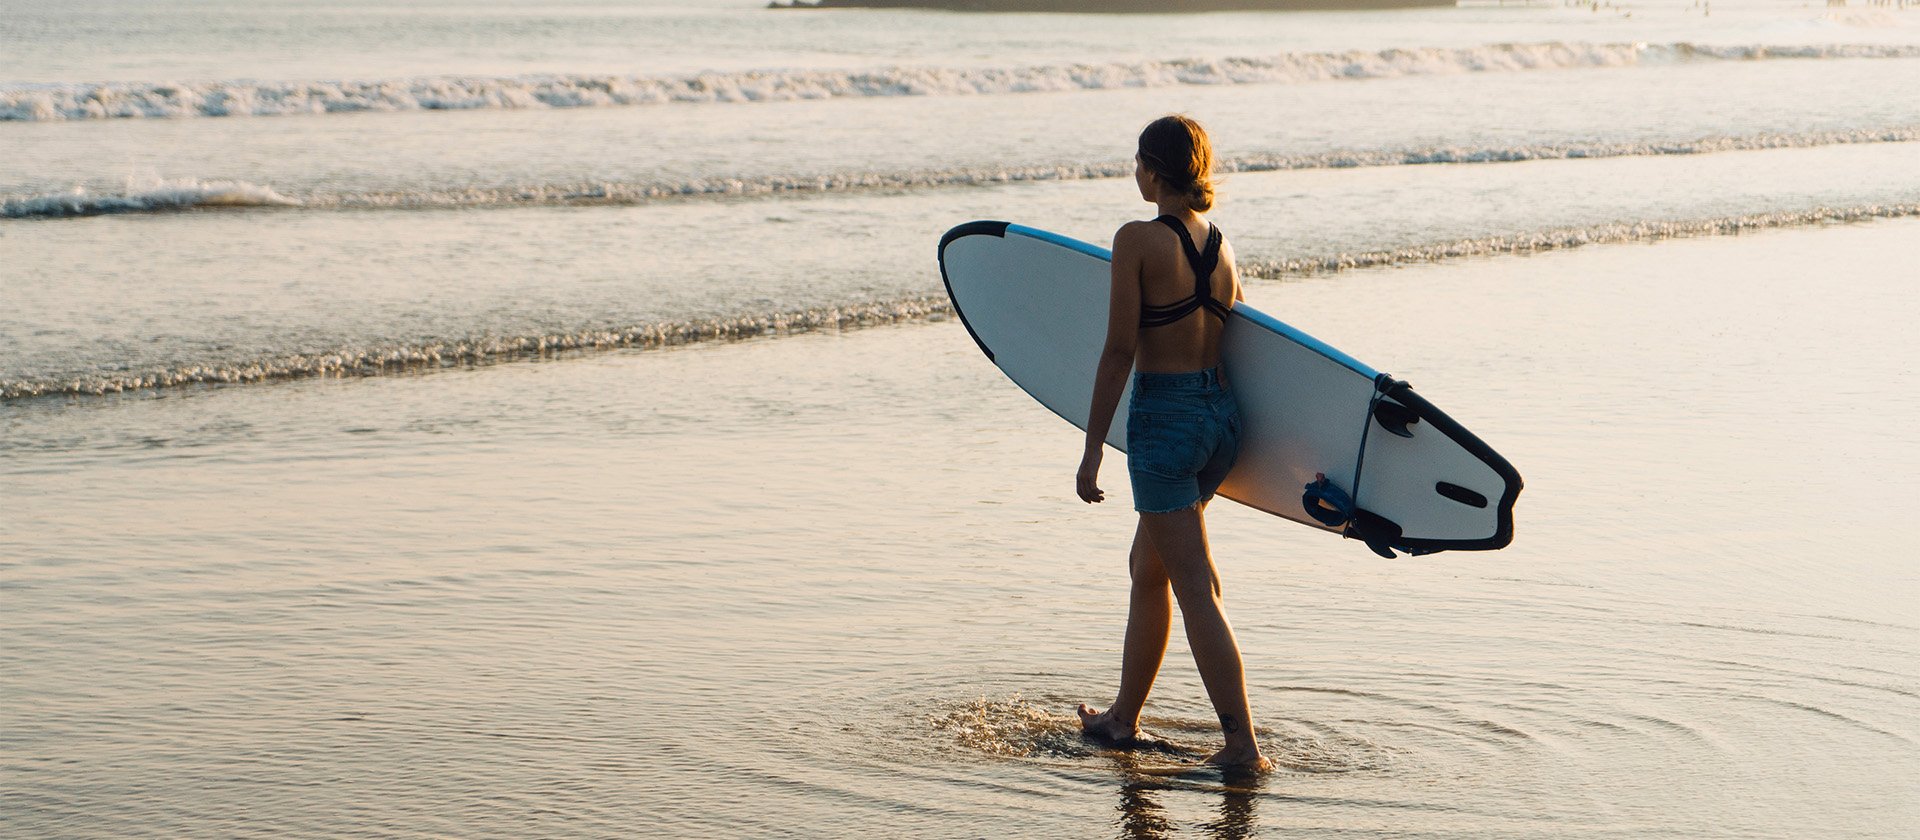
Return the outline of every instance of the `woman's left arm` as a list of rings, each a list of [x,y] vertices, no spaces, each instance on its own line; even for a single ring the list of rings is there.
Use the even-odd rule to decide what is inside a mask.
[[[1145,250],[1142,236],[1152,223],[1134,222],[1124,226],[1116,233],[1112,250],[1109,319],[1106,338],[1098,364],[1088,418],[1085,450],[1077,477],[1077,493],[1086,503],[1104,501],[1104,493],[1097,487],[1097,477],[1104,451],[1103,447],[1117,410],[1118,402],[1134,363],[1141,307],[1141,277]]]

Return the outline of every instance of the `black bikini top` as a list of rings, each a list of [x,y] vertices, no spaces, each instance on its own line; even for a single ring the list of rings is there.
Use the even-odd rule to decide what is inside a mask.
[[[1204,308],[1224,321],[1231,307],[1213,299],[1211,292],[1211,276],[1218,263],[1223,238],[1218,228],[1209,223],[1209,231],[1204,252],[1197,250],[1184,223],[1170,215],[1163,215],[1154,220],[1165,224],[1176,232],[1182,245],[1185,257],[1196,277],[1196,288],[1193,294],[1173,304],[1158,306],[1142,303],[1140,328],[1165,326],[1179,321],[1197,309]]]

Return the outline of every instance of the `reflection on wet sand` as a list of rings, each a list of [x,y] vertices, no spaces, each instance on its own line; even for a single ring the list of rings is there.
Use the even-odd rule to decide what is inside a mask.
[[[1182,768],[1182,775],[1193,777],[1191,781],[1174,781],[1166,775],[1170,768],[1137,765],[1135,758],[1122,754],[1115,761],[1127,774],[1118,791],[1118,837],[1124,840],[1162,840],[1176,835],[1176,823],[1157,799],[1156,792],[1170,790],[1216,792],[1220,797],[1217,818],[1196,824],[1204,836],[1221,840],[1242,840],[1253,836],[1259,824],[1255,804],[1265,779],[1258,773],[1210,768]],[[1219,778],[1219,784],[1209,783],[1214,776]]]
[[[1150,793],[1158,786],[1130,780],[1120,786],[1117,810],[1121,813],[1118,820],[1119,831],[1118,836],[1124,840],[1155,840],[1172,836],[1174,824],[1163,808]]]

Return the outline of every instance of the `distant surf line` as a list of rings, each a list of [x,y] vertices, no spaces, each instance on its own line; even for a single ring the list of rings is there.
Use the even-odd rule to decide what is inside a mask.
[[[601,182],[389,192],[318,193],[301,197],[285,195],[268,186],[243,181],[180,179],[130,186],[120,195],[81,190],[0,200],[0,219],[54,219],[116,214],[228,209],[295,208],[310,210],[443,209],[594,205],[637,205],[674,200],[819,194],[881,190],[918,190],[1120,178],[1132,174],[1131,161],[893,172],[707,178],[665,182]],[[1703,154],[1841,145],[1920,141],[1920,125],[1889,128],[1705,137],[1687,140],[1560,143],[1478,147],[1444,146],[1409,149],[1360,149],[1297,154],[1259,153],[1224,158],[1216,166],[1223,174],[1441,164],[1466,164]]]
[[[669,320],[623,327],[598,327],[514,336],[403,343],[374,347],[346,347],[326,353],[268,356],[240,363],[208,363],[138,371],[17,378],[0,377],[0,402],[59,396],[82,397],[185,386],[260,383],[322,377],[370,376],[476,366],[618,349],[651,349],[950,318],[952,308],[943,294],[695,320]],[[1659,220],[1548,229],[1395,248],[1310,257],[1242,260],[1238,266],[1248,277],[1274,279],[1465,258],[1528,254],[1598,245],[1734,234],[1770,229],[1920,216],[1920,202],[1821,208],[1686,220]]]
[[[1719,61],[1920,58],[1920,45],[1837,44],[1815,45],[1740,45],[1553,42],[1523,44],[1288,53],[1266,56],[1016,66],[995,68],[893,67],[868,70],[765,70],[668,76],[593,74],[422,77],[362,80],[51,83],[0,88],[0,121],[76,121],[130,118],[195,118],[404,111],[617,107],[685,103],[738,103],[903,96],[991,95],[1193,85],[1266,84]]]

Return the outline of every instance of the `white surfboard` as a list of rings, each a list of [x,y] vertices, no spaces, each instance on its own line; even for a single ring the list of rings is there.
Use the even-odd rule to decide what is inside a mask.
[[[1242,413],[1242,442],[1236,462],[1219,494],[1283,518],[1366,541],[1377,553],[1499,549],[1512,542],[1512,509],[1523,482],[1507,460],[1402,383],[1279,321],[1240,302],[1228,318],[1222,346],[1223,367]],[[1108,318],[1111,252],[1103,248],[1022,225],[979,220],[955,227],[941,238],[938,261],[954,308],[983,352],[1017,384],[1055,413],[1084,430]],[[1329,516],[1327,503],[1303,497],[1320,475],[1352,499],[1351,517]],[[1123,394],[1107,443],[1124,452],[1128,395]],[[1318,506],[1329,525],[1308,508]]]

